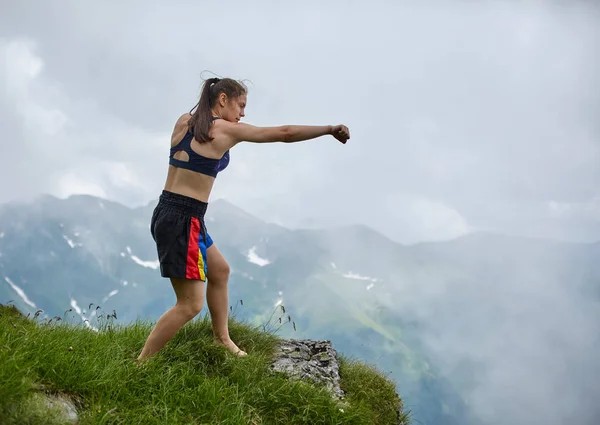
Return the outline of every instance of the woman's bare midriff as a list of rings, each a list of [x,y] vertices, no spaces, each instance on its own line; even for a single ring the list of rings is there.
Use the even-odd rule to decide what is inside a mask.
[[[207,203],[214,184],[215,178],[182,168],[177,168],[169,165],[167,178],[165,183],[164,190],[184,195]]]

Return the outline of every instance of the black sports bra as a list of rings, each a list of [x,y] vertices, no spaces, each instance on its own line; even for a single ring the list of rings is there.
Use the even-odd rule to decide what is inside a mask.
[[[203,156],[195,152],[191,147],[191,142],[194,136],[193,133],[193,129],[189,129],[181,141],[170,149],[169,164],[179,168],[182,168],[214,177],[216,177],[218,173],[224,170],[229,165],[230,157],[229,149],[220,159],[208,158]],[[185,161],[174,158],[174,154],[179,151],[185,151],[188,155],[190,161]],[[220,119],[217,117],[213,117],[213,120]]]

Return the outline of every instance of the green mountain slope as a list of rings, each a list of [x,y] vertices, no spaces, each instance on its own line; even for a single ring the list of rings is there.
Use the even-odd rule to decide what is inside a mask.
[[[306,380],[290,380],[270,369],[278,340],[275,336],[252,327],[232,321],[230,330],[236,339],[247,345],[250,356],[240,358],[213,344],[210,321],[204,318],[188,323],[160,353],[144,363],[135,362],[136,355],[151,326],[146,323],[137,323],[126,326],[115,325],[114,320],[94,320],[100,329],[96,332],[64,321],[48,323],[37,318],[26,320],[15,308],[0,305],[0,422],[4,424],[36,424],[53,425],[69,423],[90,424],[120,423],[127,424],[210,424],[214,425],[311,424],[401,425],[409,423],[410,417],[403,409],[392,382],[369,365],[339,357],[340,388],[344,391],[344,402],[337,402],[322,386]],[[71,420],[61,420],[60,409],[48,409],[48,395],[58,395],[71,404]]]

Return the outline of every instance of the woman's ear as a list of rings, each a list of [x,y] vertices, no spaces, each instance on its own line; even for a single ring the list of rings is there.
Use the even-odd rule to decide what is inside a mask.
[[[225,106],[227,102],[227,96],[225,93],[221,92],[219,95],[219,103],[221,107],[225,107]]]

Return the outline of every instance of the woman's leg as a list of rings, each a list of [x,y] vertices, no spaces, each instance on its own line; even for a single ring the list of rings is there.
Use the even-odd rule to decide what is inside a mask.
[[[175,305],[161,316],[150,334],[137,360],[142,360],[161,350],[183,325],[194,318],[202,309],[204,301],[204,282],[198,280],[176,279],[170,279],[176,294],[177,300]]]
[[[210,312],[214,336],[216,342],[223,345],[234,353],[242,356],[246,354],[230,339],[228,327],[228,311],[229,307],[228,296],[228,282],[230,270],[227,262],[216,246],[213,243],[207,250],[207,272],[208,276],[207,299],[208,307]]]

